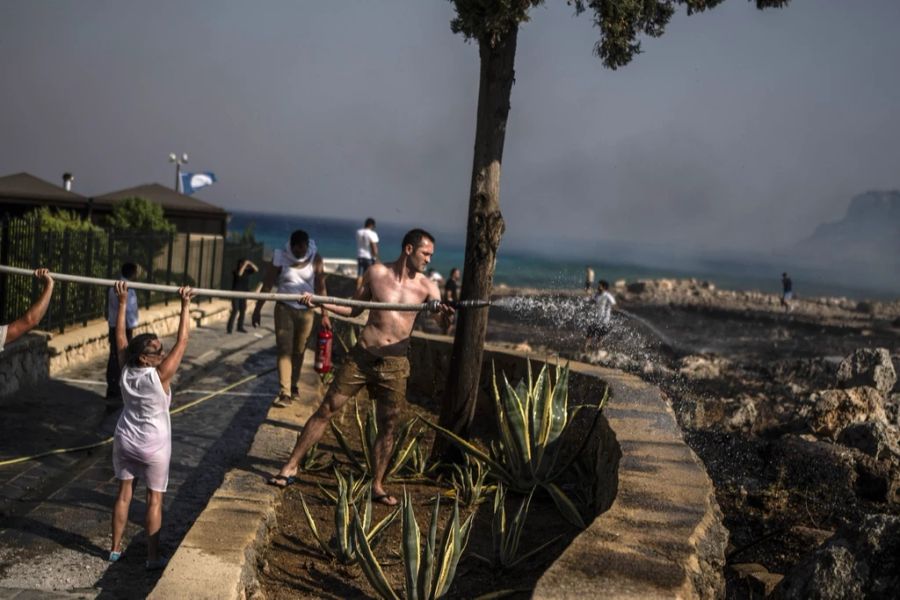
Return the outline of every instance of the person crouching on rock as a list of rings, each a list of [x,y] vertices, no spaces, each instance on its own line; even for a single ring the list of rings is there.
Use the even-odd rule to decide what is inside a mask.
[[[136,478],[143,478],[147,487],[147,505],[145,523],[148,542],[146,570],[162,569],[167,561],[159,553],[159,537],[162,519],[163,496],[167,489],[171,451],[171,426],[169,410],[172,395],[170,385],[182,360],[187,346],[190,324],[189,306],[194,294],[190,287],[180,287],[181,307],[180,322],[176,342],[167,353],[158,337],[151,333],[138,334],[129,342],[124,331],[128,297],[127,281],[118,281],[114,289],[119,301],[115,341],[119,364],[124,366],[121,373],[120,384],[124,406],[115,429],[113,451],[113,465],[119,488],[112,516],[112,544],[109,560],[115,562],[121,557],[122,541],[133,493],[133,484]]]
[[[337,373],[318,409],[307,422],[297,440],[291,455],[278,474],[269,479],[269,484],[284,488],[294,482],[301,458],[322,436],[331,417],[365,386],[375,403],[378,436],[375,442],[372,482],[373,501],[389,506],[398,505],[398,499],[384,491],[383,480],[394,443],[394,432],[404,404],[409,367],[407,354],[417,313],[372,309],[357,344],[350,352],[346,362]],[[362,284],[352,298],[359,300],[385,302],[422,303],[441,299],[438,284],[424,274],[434,252],[434,237],[422,229],[412,229],[403,237],[400,257],[394,262],[373,264],[364,272]],[[454,310],[446,304],[438,304],[433,316],[439,325],[445,326]],[[353,317],[361,313],[362,309],[326,304],[322,308],[340,315]],[[300,300],[311,306],[311,294],[305,294]]]

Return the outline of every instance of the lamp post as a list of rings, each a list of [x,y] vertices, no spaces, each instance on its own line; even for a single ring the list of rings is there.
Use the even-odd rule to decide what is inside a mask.
[[[169,162],[175,163],[176,167],[175,182],[174,188],[176,192],[181,192],[180,183],[181,165],[188,163],[188,154],[183,152],[180,157],[174,153],[169,153]]]

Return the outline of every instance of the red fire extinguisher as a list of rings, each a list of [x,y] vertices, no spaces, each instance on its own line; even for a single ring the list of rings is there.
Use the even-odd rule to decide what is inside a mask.
[[[332,362],[332,344],[333,336],[332,331],[321,327],[318,332],[314,368],[317,373],[322,374],[331,372],[333,367]]]

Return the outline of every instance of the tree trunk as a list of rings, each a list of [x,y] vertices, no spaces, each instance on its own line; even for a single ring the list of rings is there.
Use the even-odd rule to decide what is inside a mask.
[[[514,65],[518,26],[516,25],[501,40],[479,39],[480,80],[473,165],[469,204],[465,257],[461,293],[461,299],[488,299],[491,295],[497,250],[505,227],[500,210],[500,181],[502,156],[514,74]],[[440,424],[462,436],[468,436],[477,403],[484,342],[488,319],[488,309],[472,309],[459,311],[445,395],[441,407]],[[447,447],[438,435],[434,455],[448,458]]]

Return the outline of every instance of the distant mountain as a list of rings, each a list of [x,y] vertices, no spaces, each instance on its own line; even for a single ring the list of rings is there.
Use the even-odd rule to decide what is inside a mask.
[[[842,220],[820,225],[810,237],[797,244],[793,250],[797,258],[814,263],[851,265],[859,264],[878,269],[900,267],[900,190],[886,191],[871,191],[855,196],[851,201],[846,214]],[[900,273],[894,271],[892,277],[899,278]]]

